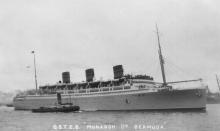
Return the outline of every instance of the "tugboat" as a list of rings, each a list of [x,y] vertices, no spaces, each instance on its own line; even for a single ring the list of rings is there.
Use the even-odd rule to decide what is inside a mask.
[[[67,112],[65,113],[70,112],[79,111],[80,107],[79,109],[79,106],[67,105],[69,106],[63,105],[62,105],[58,107],[41,107],[37,109],[32,109],[32,112],[36,113],[40,113],[53,112]]]
[[[36,113],[40,113],[53,112],[67,112],[65,113],[70,112],[79,111],[80,107],[79,106],[75,106],[71,103],[62,103],[61,96],[60,92],[59,94],[58,92],[57,95],[58,105],[54,106],[46,107],[41,107],[37,109],[32,109],[32,112]]]

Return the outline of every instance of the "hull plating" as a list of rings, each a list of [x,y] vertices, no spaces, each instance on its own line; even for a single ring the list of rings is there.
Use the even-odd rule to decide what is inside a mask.
[[[62,102],[71,102],[75,105],[80,107],[80,110],[90,111],[103,110],[141,110],[164,109],[201,109],[206,108],[206,89],[188,89],[186,90],[177,90],[154,92],[149,92],[143,91],[131,93],[121,93],[106,95],[94,95],[80,96],[66,95],[62,95]],[[29,110],[38,108],[42,106],[50,106],[54,105],[57,101],[56,95],[47,95],[43,96],[27,96],[22,99],[15,99],[14,103],[15,109],[25,110]]]

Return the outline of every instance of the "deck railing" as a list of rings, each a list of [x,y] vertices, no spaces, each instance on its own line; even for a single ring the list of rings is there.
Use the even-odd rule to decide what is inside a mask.
[[[67,94],[75,93],[76,94],[82,94],[86,93],[87,94],[94,93],[109,92],[114,92],[128,90],[133,88],[135,87],[123,85],[122,86],[108,87],[93,88],[81,89],[65,90],[57,90],[57,92]]]

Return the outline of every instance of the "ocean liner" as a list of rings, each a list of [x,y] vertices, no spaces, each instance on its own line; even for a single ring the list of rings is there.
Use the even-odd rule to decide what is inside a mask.
[[[113,67],[114,79],[105,81],[94,81],[95,72],[93,68],[88,69],[85,71],[86,77],[86,82],[72,83],[70,80],[70,72],[62,72],[62,82],[52,85],[40,86],[35,95],[17,95],[14,99],[14,106],[16,110],[29,110],[47,106],[51,106],[57,103],[57,93],[61,94],[63,102],[70,103],[80,107],[80,110],[88,111],[109,110],[149,110],[172,109],[206,109],[206,86],[202,83],[201,79],[195,80],[191,80],[171,82],[167,82],[164,67],[164,62],[161,49],[159,36],[157,28],[158,51],[163,82],[159,83],[154,81],[153,77],[145,75],[124,75],[124,70],[122,65],[117,65]],[[200,83],[189,89],[186,85],[182,88],[173,88],[173,84],[177,85],[183,83],[193,83],[195,82]]]

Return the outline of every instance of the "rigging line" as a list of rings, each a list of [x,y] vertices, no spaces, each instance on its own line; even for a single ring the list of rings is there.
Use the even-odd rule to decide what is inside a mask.
[[[193,75],[190,75],[184,71],[181,70],[176,68],[175,66],[171,65],[170,68],[171,70],[175,71],[176,74],[180,77],[184,79],[188,79],[188,78],[193,76],[194,77]],[[170,65],[169,63],[168,65]]]
[[[153,62],[151,62],[150,71],[153,72],[157,71],[157,73],[160,69],[160,65],[158,61],[154,59],[157,58],[158,58],[158,54],[156,53],[155,52],[153,56],[154,56]]]
[[[179,73],[176,75],[181,77],[179,78],[184,78],[185,79],[186,78],[187,80],[188,76],[183,77],[183,76],[180,71],[176,68],[174,68],[174,66],[169,63],[170,62],[164,61],[166,62],[165,66],[167,70],[166,73],[167,71],[168,77],[171,76],[172,77],[175,75],[169,75],[170,74],[174,74]],[[172,66],[169,66],[170,65]]]
[[[160,64],[157,62],[155,65],[154,72],[155,76],[154,74],[155,78],[157,78],[162,80],[163,79],[159,76],[161,76]]]
[[[169,71],[177,73],[181,73],[183,72],[179,72],[181,71],[176,68],[174,67],[176,66],[174,66],[168,62],[167,63],[167,67],[165,67],[169,69]]]
[[[167,68],[166,66],[167,72],[167,73],[169,77],[170,78],[175,79],[171,77],[175,77],[176,78],[177,77],[179,79],[187,79],[189,78],[185,75],[182,75],[182,74],[179,70],[175,69],[170,66],[168,66]],[[169,65],[169,64],[168,63],[168,65]],[[169,75],[170,74],[172,75]]]
[[[189,73],[190,72],[183,69],[177,65],[172,62],[171,60],[165,59],[167,64],[169,64],[169,65],[174,67],[180,71],[181,71],[187,75],[193,76],[194,77],[198,77],[198,75],[196,74],[191,72]],[[200,72],[199,74],[201,74]]]
[[[182,74],[177,70],[173,68],[171,66],[170,67],[168,63],[166,66],[168,76],[171,77],[177,76],[181,78],[184,78]]]

